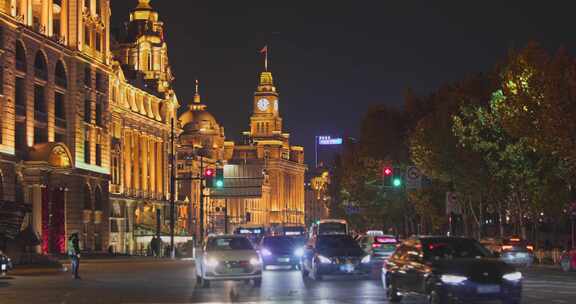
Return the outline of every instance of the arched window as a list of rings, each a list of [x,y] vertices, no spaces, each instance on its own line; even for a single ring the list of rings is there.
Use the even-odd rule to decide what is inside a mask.
[[[24,187],[22,181],[22,177],[18,175],[16,175],[15,178],[15,201],[18,203],[24,203]]]
[[[103,209],[102,195],[102,191],[100,187],[97,187],[95,193],[95,208],[93,208],[97,211],[102,211]]]
[[[91,190],[89,186],[85,184],[84,189],[84,210],[92,210],[93,207],[92,204]]]
[[[56,65],[55,72],[55,84],[63,88],[67,88],[67,77],[63,62],[59,60]]]
[[[27,66],[26,53],[21,41],[17,41],[16,44],[16,55],[15,53],[16,61],[16,66],[17,70],[21,71],[26,72]]]
[[[40,79],[47,80],[47,75],[48,75],[47,71],[47,67],[46,60],[42,52],[38,51],[40,52],[37,52],[34,64],[35,70],[35,77]]]

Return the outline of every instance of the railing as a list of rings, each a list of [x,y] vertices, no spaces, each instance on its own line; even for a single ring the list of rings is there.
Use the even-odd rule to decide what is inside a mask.
[[[43,112],[37,111],[35,111],[34,114],[34,118],[36,121],[43,122],[47,122],[48,114]]]

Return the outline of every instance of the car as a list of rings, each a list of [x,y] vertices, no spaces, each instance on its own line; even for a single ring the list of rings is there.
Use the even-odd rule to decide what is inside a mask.
[[[502,243],[500,254],[500,259],[510,264],[518,266],[529,267],[533,264],[534,258],[534,246],[528,242],[518,237],[510,237],[512,238],[505,239]]]
[[[289,266],[293,269],[297,269],[300,264],[300,260],[304,253],[303,247],[294,237],[286,236],[265,236],[260,243],[260,253],[262,257],[263,264],[262,265],[265,271],[267,266]]]
[[[262,281],[262,259],[247,237],[240,235],[213,235],[206,238],[205,244],[196,260],[196,271],[197,283],[204,288],[208,288],[211,281],[252,281],[255,286],[260,286]]]
[[[373,236],[367,235],[359,238],[359,243],[363,250],[368,254],[372,255],[372,261],[380,261],[384,260],[388,258],[393,254],[396,249],[398,242],[395,236],[389,235]]]
[[[316,280],[322,280],[324,275],[366,275],[370,273],[370,255],[365,254],[356,241],[351,237],[347,235],[319,235],[309,241],[305,248],[300,268],[304,278],[311,276]]]
[[[517,271],[515,267],[498,259],[475,239],[460,237],[430,236],[411,237],[402,243],[391,257],[386,261],[382,271],[382,280],[389,302],[400,302],[404,294],[415,294],[426,295],[429,304],[452,303],[472,303],[486,301],[500,301],[506,304],[517,304],[521,301],[523,273]]]
[[[7,274],[9,270],[13,269],[13,265],[11,259],[1,251],[0,252],[0,274],[3,275]]]
[[[564,251],[560,259],[560,264],[564,272],[576,271],[576,249],[575,249]]]

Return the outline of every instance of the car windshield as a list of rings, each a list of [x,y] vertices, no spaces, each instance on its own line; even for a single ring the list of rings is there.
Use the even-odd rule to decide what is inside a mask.
[[[338,235],[336,236],[322,236],[318,237],[318,241],[317,245],[319,249],[328,249],[349,248],[359,248],[359,246],[351,237],[347,236],[342,236]]]
[[[209,239],[207,246],[207,251],[214,251],[235,250],[253,250],[253,247],[251,243],[247,238],[243,237],[218,237]]]
[[[447,259],[470,258],[478,258],[489,257],[491,256],[490,252],[477,241],[470,239],[432,239],[421,242],[423,243],[424,256],[428,259]]]
[[[326,222],[320,224],[318,230],[320,235],[331,234],[346,234],[346,224],[337,222]]]
[[[297,245],[291,237],[281,236],[277,236],[279,237],[267,237],[263,239],[262,244],[263,247],[267,247],[281,249],[289,249],[293,248]]]

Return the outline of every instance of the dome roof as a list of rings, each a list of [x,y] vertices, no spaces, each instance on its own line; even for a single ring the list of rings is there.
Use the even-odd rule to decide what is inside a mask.
[[[182,126],[184,126],[194,121],[194,114],[192,110],[190,109],[188,109],[188,110],[179,116],[179,120]]]

